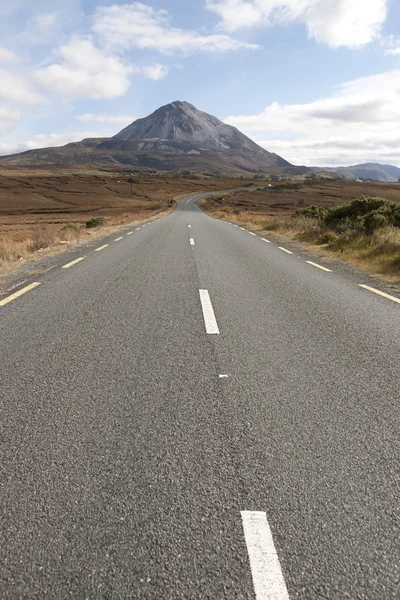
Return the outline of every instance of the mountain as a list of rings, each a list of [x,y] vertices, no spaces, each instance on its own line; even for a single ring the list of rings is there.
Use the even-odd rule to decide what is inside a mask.
[[[160,170],[171,170],[218,171],[235,174],[253,173],[302,173],[308,170],[304,167],[295,167],[281,157],[262,148],[237,129],[198,109],[188,102],[176,101],[160,108],[146,118],[138,119],[111,138],[88,139],[56,148],[48,148],[28,151],[0,158],[0,165],[16,166],[59,165],[88,164],[102,166],[125,166],[154,168]]]
[[[329,168],[311,167],[312,171],[319,172],[324,171],[333,172],[342,175],[348,179],[367,179],[384,182],[397,182],[400,175],[400,168],[392,165],[384,165],[377,163],[367,163],[346,167],[331,167]]]

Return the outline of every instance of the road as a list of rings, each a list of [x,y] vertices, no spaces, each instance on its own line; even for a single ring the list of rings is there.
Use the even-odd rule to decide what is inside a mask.
[[[83,256],[67,255],[58,266],[0,301],[1,383],[1,598],[158,599],[394,599],[400,598],[400,441],[400,306],[398,297],[386,297],[360,285],[366,282],[325,262],[312,261],[293,249],[205,215],[189,195],[171,215],[101,243]]]

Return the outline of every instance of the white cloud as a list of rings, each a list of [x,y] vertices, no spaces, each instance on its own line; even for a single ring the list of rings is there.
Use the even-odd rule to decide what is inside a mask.
[[[277,25],[298,22],[307,26],[309,36],[334,48],[345,46],[352,48],[362,47],[378,37],[382,26],[387,17],[388,0],[239,0],[205,0],[207,8],[217,14],[222,19],[221,26],[231,32],[243,28]]]
[[[0,155],[6,155],[33,149],[62,146],[68,143],[80,141],[87,138],[94,138],[109,137],[111,132],[77,131],[79,132],[63,132],[47,134],[35,134],[17,143],[9,142],[0,142]]]
[[[0,62],[14,62],[18,60],[17,56],[11,51],[2,46],[0,46]]]
[[[121,125],[127,125],[133,122],[137,118],[132,116],[112,116],[101,114],[95,114],[85,113],[76,117],[76,119],[82,122],[88,122],[111,123],[115,123]]]
[[[169,67],[165,65],[159,64],[153,64],[155,65],[134,68],[134,72],[141,74],[145,77],[152,80],[160,80],[164,78],[168,75],[169,71]]]
[[[252,135],[258,142],[269,150],[283,154],[284,158],[300,164],[316,165],[345,164],[354,164],[358,159],[379,160],[390,157],[400,164],[400,144],[395,147],[400,135],[392,133],[397,131],[400,118],[400,69],[385,73],[361,78],[347,82],[335,88],[331,95],[309,103],[283,105],[275,101],[268,106],[258,115],[226,117],[225,121]]]
[[[255,49],[256,45],[243,43],[225,34],[218,34],[204,35],[192,30],[187,30],[172,27],[167,12],[163,10],[156,10],[151,7],[138,2],[130,4],[116,5],[97,8],[94,15],[93,31],[100,35],[110,46],[127,49],[135,47],[141,49],[150,49],[166,54],[176,53],[185,55],[195,52],[218,52],[248,48]]]
[[[14,102],[32,105],[38,104],[44,102],[45,98],[39,94],[32,88],[27,80],[4,69],[0,69],[0,79],[1,83],[0,90],[0,101],[5,102]]]
[[[396,38],[392,35],[387,37],[387,38],[383,40],[382,45],[385,49],[384,51],[385,55],[390,55],[395,56],[400,55],[400,38]]]
[[[130,67],[124,64],[118,57],[107,54],[95,47],[91,39],[87,38],[74,37],[65,45],[59,47],[57,53],[60,57],[59,62],[38,70],[34,74],[34,80],[44,88],[54,93],[95,98],[111,98],[123,95],[127,90],[130,84],[129,75],[131,71]]]
[[[8,129],[14,125],[16,121],[20,119],[20,110],[13,110],[2,107],[0,107],[0,129]]]
[[[49,33],[54,27],[57,21],[57,15],[54,13],[41,13],[35,17],[35,21],[37,26],[42,33]]]

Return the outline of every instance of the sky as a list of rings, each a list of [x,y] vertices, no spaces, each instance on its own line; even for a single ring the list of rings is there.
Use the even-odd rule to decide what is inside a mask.
[[[238,128],[269,151],[277,153],[296,165],[331,166],[376,162],[400,166],[400,0],[150,0],[142,2],[98,2],[94,0],[1,0],[0,5],[0,155],[36,148],[59,145],[89,137],[109,137],[137,118],[146,116],[161,106],[175,100],[184,100]]]

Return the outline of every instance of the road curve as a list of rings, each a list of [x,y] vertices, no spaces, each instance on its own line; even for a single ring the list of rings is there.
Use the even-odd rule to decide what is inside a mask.
[[[379,291],[355,276],[269,240],[203,214],[194,201],[200,196],[191,194],[169,216],[106,240],[85,254],[63,258],[62,264],[0,299],[1,513],[0,598],[246,599],[269,600],[340,598],[383,600],[400,598],[399,490],[400,472],[400,313],[399,298]]]

